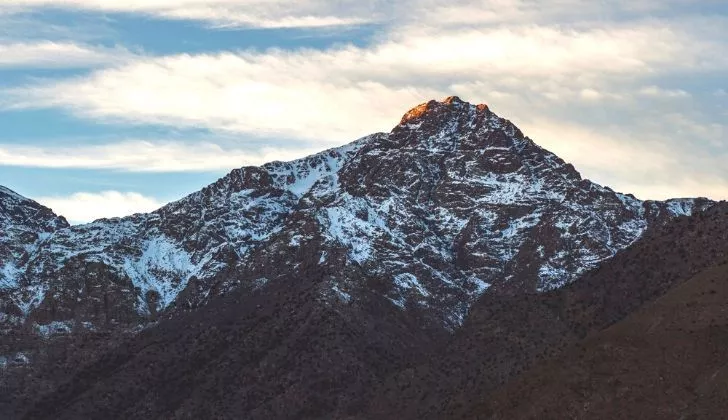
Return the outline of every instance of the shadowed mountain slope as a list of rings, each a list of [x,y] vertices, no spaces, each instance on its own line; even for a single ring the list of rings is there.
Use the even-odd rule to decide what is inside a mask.
[[[725,417],[725,405],[728,400],[728,292],[728,266],[722,265],[705,270],[622,321],[576,344],[554,360],[536,367],[497,392],[488,403],[470,409],[467,416],[497,419],[545,419],[578,418],[601,419],[716,419]]]
[[[728,263],[728,204],[720,203],[691,217],[682,217],[651,229],[637,242],[572,284],[559,290],[540,294],[510,294],[486,293],[474,306],[465,324],[440,351],[433,352],[428,360],[416,367],[404,370],[388,378],[372,400],[371,415],[390,415],[397,413],[406,418],[467,418],[480,412],[472,410],[490,400],[490,394],[515,377],[545,362],[586,337],[596,334],[705,270]],[[513,402],[527,407],[529,401],[512,394]]]

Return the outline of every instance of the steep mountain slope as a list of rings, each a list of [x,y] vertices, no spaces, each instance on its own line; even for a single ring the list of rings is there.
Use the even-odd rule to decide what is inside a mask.
[[[51,210],[4,187],[0,186],[0,288],[7,288],[14,287],[18,273],[26,263],[27,259],[37,250],[39,243],[53,232],[69,226],[65,219],[54,214]]]
[[[63,384],[25,406],[27,419],[126,418],[426,418],[529,417],[531,400],[548,407],[529,418],[561,418],[574,412],[559,410],[560,400],[539,397],[544,383],[547,388],[553,371],[548,370],[536,381],[508,388],[494,400],[493,393],[515,373],[554,356],[589,334],[577,350],[600,338],[602,330],[707,267],[728,263],[728,205],[720,204],[705,211],[651,229],[641,240],[580,280],[560,290],[534,295],[502,295],[489,290],[476,304],[471,315],[451,339],[444,329],[426,329],[413,312],[400,310],[375,291],[346,306],[327,300],[328,278],[336,273],[324,266],[312,264],[295,277],[279,278],[252,292],[236,289],[223,298],[213,299],[203,310],[191,311],[163,321],[114,348],[85,361]],[[680,394],[680,401],[691,402],[690,391],[678,385],[696,379],[696,390],[720,402],[722,385],[709,378],[724,363],[719,318],[715,318],[710,334],[693,343],[688,340],[667,353],[686,356],[695,363],[671,372],[673,378],[685,368],[685,382],[675,382],[668,388]],[[639,319],[639,335],[645,327],[666,340],[676,333],[670,326],[674,320],[691,325],[693,318],[682,318],[686,308],[705,329],[706,314],[721,310],[710,294],[689,286],[669,293],[688,306],[661,306],[662,324]],[[565,365],[581,359],[568,383],[593,381],[595,376],[585,376],[591,359],[568,352],[560,359]],[[600,393],[574,394],[556,386],[550,397],[566,395],[565,407],[583,407],[581,398],[598,400]],[[724,271],[713,271],[701,284],[714,288]],[[629,348],[646,345],[645,358],[658,348],[641,338]],[[653,408],[637,394],[622,401],[637,401],[633,407]],[[627,363],[643,364],[643,354],[637,352]],[[628,375],[638,391],[640,370]],[[624,347],[607,348],[607,354],[625,354]],[[411,393],[418,386],[425,387],[428,393]],[[715,349],[703,363],[697,357]],[[594,363],[610,360],[601,352]],[[592,407],[623,407],[607,402]],[[400,402],[396,406],[382,404],[383,399]],[[620,418],[615,410],[603,418]],[[428,375],[422,375],[424,366],[432,366]],[[605,387],[614,386],[605,378]],[[649,306],[642,311],[653,314]],[[719,404],[705,406],[714,410]]]
[[[663,419],[667,418],[716,419],[725,417],[725,403],[728,398],[728,311],[724,308],[728,295],[728,266],[723,265],[705,270],[623,321],[581,342],[556,359],[527,373],[495,394],[485,407],[478,407],[473,414],[494,419],[550,419],[573,418],[606,419]]]
[[[41,288],[20,284],[24,268],[37,252],[41,244],[46,241],[55,231],[69,227],[65,219],[54,214],[51,210],[4,187],[0,186],[0,338],[6,334],[8,329],[23,322],[23,313],[31,310],[25,303],[42,296]],[[4,345],[0,345],[0,357],[4,355],[7,350]],[[12,298],[17,299],[18,305],[12,303]]]
[[[580,340],[595,335],[699,273],[728,263],[728,203],[719,203],[690,217],[681,217],[663,225],[655,225],[637,242],[568,286],[548,293],[504,296],[496,294],[485,294],[475,305],[463,327],[457,331],[449,342],[416,367],[395,374],[385,382],[372,399],[369,416],[392,416],[394,412],[401,418],[473,418],[490,413],[488,406],[494,392],[514,377],[542,364],[572,346],[581,347]],[[562,391],[569,382],[547,381],[545,374],[537,377],[542,388],[534,389],[531,398],[508,386],[500,399],[516,409],[503,412],[503,418],[515,418],[527,412],[532,399],[541,401],[538,392],[542,391],[551,396],[546,389],[551,386]],[[569,418],[569,412],[554,410],[561,404],[558,399],[542,406],[535,404],[536,409],[548,406],[555,418]],[[572,362],[573,351],[558,359],[566,372],[575,372],[565,367]],[[604,371],[588,370],[589,364],[583,364],[579,375],[591,372],[598,378]],[[532,418],[549,418],[545,412],[533,411],[545,417]],[[579,380],[588,381],[589,376],[578,376]],[[589,415],[578,415],[574,418],[593,418]],[[599,393],[595,392],[592,396],[599,399]],[[698,353],[686,354],[698,358]]]
[[[107,352],[96,354],[85,361],[55,389],[20,408],[17,418],[37,419],[130,418],[158,418],[173,419],[218,418],[271,419],[280,418],[341,418],[360,411],[367,393],[389,372],[420,358],[439,339],[437,334],[424,332],[419,324],[381,298],[375,296],[346,310],[325,301],[320,292],[325,285],[321,280],[327,273],[312,268],[305,277],[286,278],[250,293],[237,289],[224,297],[214,299],[202,310],[189,312],[163,321]]]

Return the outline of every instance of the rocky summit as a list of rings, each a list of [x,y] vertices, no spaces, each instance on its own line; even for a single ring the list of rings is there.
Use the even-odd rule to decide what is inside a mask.
[[[373,325],[386,324],[388,317],[401,317],[401,329],[391,326],[393,337],[413,325],[429,331],[428,339],[412,338],[412,343],[427,343],[430,338],[457,331],[467,318],[473,304],[485,295],[505,297],[548,292],[564,287],[639,240],[648,229],[703,210],[713,204],[704,198],[645,202],[582,178],[574,167],[530,140],[512,122],[498,116],[486,105],[474,105],[452,96],[442,101],[430,101],[409,110],[391,132],[373,134],[349,144],[290,162],[273,162],[261,166],[236,169],[210,186],[150,213],[71,226],[49,209],[0,187],[0,334],[7,338],[0,348],[3,370],[31,366],[48,342],[85,331],[100,334],[131,334],[156,323],[194,316],[234,295],[236,304],[259,305],[250,297],[275,291],[290,305],[306,295],[306,306],[318,301],[316,315],[331,310],[365,332]],[[388,356],[405,358],[409,347],[402,345]],[[270,412],[245,411],[265,417]]]

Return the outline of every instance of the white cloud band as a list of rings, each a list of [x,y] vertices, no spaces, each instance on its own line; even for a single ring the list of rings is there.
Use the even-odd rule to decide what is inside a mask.
[[[362,7],[361,2],[351,1],[330,2],[322,0],[298,0],[294,2],[279,0],[156,0],[103,0],[99,1],[83,0],[70,0],[62,2],[51,0],[0,0],[0,5],[15,13],[46,8],[56,8],[107,13],[136,13],[165,19],[194,20],[206,22],[214,26],[235,26],[265,28],[290,28],[297,27],[310,28],[360,24],[370,21],[374,18],[370,8]]]
[[[74,68],[91,67],[99,65],[107,65],[120,64],[130,60],[136,55],[123,47],[110,48],[86,45],[68,42],[39,41],[41,42],[18,42],[4,44],[0,43],[0,69],[5,68],[29,67],[36,68]]]
[[[55,213],[66,217],[71,224],[85,223],[101,218],[120,217],[143,212],[149,212],[155,210],[165,204],[155,199],[133,192],[104,191],[99,193],[78,192],[68,196],[51,196],[34,198],[40,203],[52,209]]]
[[[290,160],[318,150],[297,147],[281,148],[264,147],[250,150],[224,148],[214,143],[199,143],[189,144],[178,142],[150,142],[137,140],[101,145],[57,146],[44,147],[4,144],[0,144],[0,165],[30,167],[56,168],[109,169],[136,172],[179,172],[228,170],[242,166],[257,165],[275,160]]]

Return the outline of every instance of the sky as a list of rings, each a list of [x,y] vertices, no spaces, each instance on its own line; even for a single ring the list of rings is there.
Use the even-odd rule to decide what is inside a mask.
[[[643,199],[700,196],[728,200],[728,2],[724,0],[401,0],[397,1],[235,0],[0,0],[0,184],[45,204],[74,223],[149,211],[210,184],[234,168],[301,157],[378,131],[389,131],[407,110],[420,103],[456,94],[470,103],[487,103],[495,113],[514,122],[532,139],[574,165],[585,177]]]

